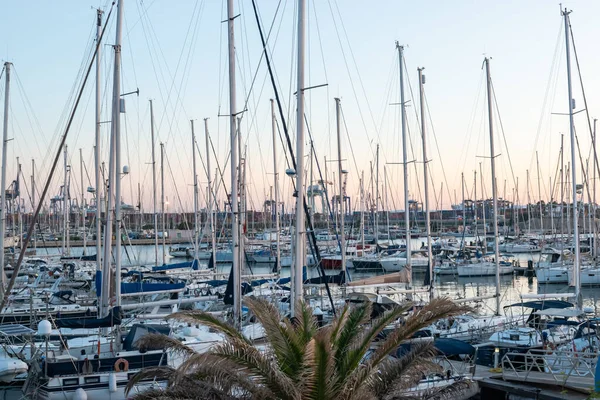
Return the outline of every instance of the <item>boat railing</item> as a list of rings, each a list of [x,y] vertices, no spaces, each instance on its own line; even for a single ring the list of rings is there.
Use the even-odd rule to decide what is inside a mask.
[[[536,349],[525,353],[515,352],[509,352],[504,355],[501,363],[503,380],[516,380],[528,382],[537,382],[547,384],[553,384],[583,389],[588,389],[594,385],[595,371],[598,358],[598,352],[549,349],[540,350]]]

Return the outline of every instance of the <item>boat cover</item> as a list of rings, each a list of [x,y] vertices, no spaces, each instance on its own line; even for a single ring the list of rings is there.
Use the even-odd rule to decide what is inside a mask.
[[[87,328],[91,329],[96,328],[104,328],[111,327],[115,325],[120,325],[122,316],[122,312],[120,307],[115,307],[111,309],[106,317],[97,319],[95,318],[58,318],[54,321],[57,328],[69,328],[73,329],[82,328]]]

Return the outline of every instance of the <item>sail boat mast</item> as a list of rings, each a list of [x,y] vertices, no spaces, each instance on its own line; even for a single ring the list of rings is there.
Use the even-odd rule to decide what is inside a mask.
[[[494,141],[493,126],[493,117],[492,98],[491,79],[489,62],[489,58],[485,57],[487,87],[488,113],[490,144],[490,156],[492,180],[493,212],[494,244],[494,249],[495,255],[494,259],[496,268],[496,315],[500,315],[500,289],[499,244],[498,221],[497,187],[496,175]]]
[[[151,144],[152,154],[152,175],[153,197],[153,214],[154,236],[155,262],[155,266],[158,266],[159,262],[158,249],[158,220],[157,207],[156,168],[155,145],[154,119],[153,108],[153,104],[152,100],[149,100],[150,106],[151,132],[151,138],[152,146]]]
[[[423,73],[424,68],[418,68],[420,95],[420,108],[421,126],[424,176],[423,174],[424,184],[425,208],[427,249],[428,265],[430,281],[429,288],[429,293],[430,301],[434,296],[434,275],[431,238],[429,191],[429,185],[428,162],[426,132],[424,94],[424,89],[425,77]],[[407,256],[411,249],[407,247]]]
[[[167,260],[166,249],[166,227],[165,204],[165,200],[164,177],[164,143],[160,143],[160,156],[161,178],[161,215],[162,225],[161,229],[162,245],[162,264],[165,265]]]
[[[576,293],[576,304],[578,309],[581,309],[582,305],[580,278],[581,267],[580,262],[580,252],[579,237],[578,220],[577,197],[577,185],[576,160],[574,122],[573,115],[574,103],[572,95],[571,69],[570,60],[570,45],[569,22],[569,14],[572,13],[565,8],[562,14],[564,18],[566,53],[567,76],[569,112],[569,123],[571,146],[571,184],[572,190],[573,230],[573,234],[575,258],[575,264],[573,274]]]
[[[5,74],[5,99],[4,108],[3,131],[2,154],[2,163],[0,183],[0,234],[2,245],[3,245],[5,236],[6,224],[6,162],[7,156],[8,134],[9,99],[10,85],[10,75],[12,63],[8,62],[4,62]],[[0,281],[1,283],[0,294],[3,300],[6,281],[4,270],[4,251],[3,247],[0,251]]]
[[[231,228],[232,234],[232,272],[233,294],[233,312],[234,326],[241,329],[241,284],[240,253],[239,240],[240,232],[238,206],[238,152],[236,122],[236,94],[235,61],[234,20],[235,18],[233,0],[227,0],[227,7],[228,18],[227,23],[228,34],[229,90],[229,119],[231,154],[230,162],[231,166],[231,206],[232,224]]]
[[[81,202],[80,206],[81,214],[81,218],[83,233],[83,255],[87,254],[86,253],[87,240],[86,229],[86,223],[85,219],[86,215],[86,211],[84,206],[85,196],[84,186],[83,167],[83,162],[82,149],[80,148],[80,169],[81,179],[80,177],[81,183],[80,182],[81,190]]]
[[[196,261],[198,257],[199,243],[199,228],[198,211],[198,185],[196,167],[196,141],[194,129],[194,120],[190,120],[191,125],[192,143],[193,167],[193,182],[194,190],[193,188],[194,214],[194,261]]]
[[[115,64],[113,82],[113,119],[114,137],[115,143],[114,147],[115,155],[115,173],[114,177],[115,181],[115,259],[115,304],[117,307],[121,305],[121,244],[122,239],[121,232],[121,151],[120,114],[125,111],[120,108],[122,103],[124,108],[124,101],[121,97],[121,53],[123,12],[124,0],[120,0],[118,4],[118,9],[115,54]]]
[[[339,194],[340,224],[340,245],[341,265],[341,269],[344,275],[346,270],[346,251],[345,228],[345,213],[344,178],[345,172],[342,167],[341,146],[341,136],[340,134],[341,128],[340,124],[341,120],[341,112],[340,99],[335,97],[336,109],[336,125],[338,148],[338,166],[339,188]]]
[[[214,267],[216,264],[216,249],[215,226],[213,208],[214,201],[213,197],[211,171],[211,159],[209,147],[209,143],[208,118],[204,118],[205,132],[206,157],[207,169],[208,191],[208,217],[210,229],[211,241],[211,251],[212,255],[213,265]],[[209,264],[209,268],[211,267]]]
[[[408,164],[407,155],[408,151],[405,106],[404,81],[404,62],[403,55],[404,47],[400,45],[396,41],[396,47],[398,51],[399,59],[399,73],[401,106],[401,123],[402,135],[403,157],[404,192],[405,213],[404,218],[405,225],[406,259],[406,267],[408,271],[412,271],[411,237],[410,230],[410,220],[408,179]]]
[[[123,8],[123,0],[117,3],[118,11],[117,17],[114,65],[113,84],[111,130],[109,164],[109,174],[108,178],[106,227],[105,227],[103,281],[102,296],[102,312],[101,317],[108,315],[111,281],[113,282],[116,298],[116,304],[120,306],[120,265],[121,261],[120,236],[120,182],[118,169],[120,165],[120,147],[117,143],[120,139],[120,85],[121,73],[120,69]],[[113,201],[116,201],[114,220],[116,224],[115,230],[116,242],[115,267],[114,278],[111,280],[111,258],[113,219]],[[115,194],[113,197],[113,189]]]
[[[296,189],[297,193],[296,202],[296,235],[295,258],[292,293],[293,297],[293,301],[290,305],[291,309],[291,315],[295,317],[295,303],[303,298],[303,268],[305,264],[305,251],[306,247],[305,234],[305,213],[303,201],[304,201],[304,138],[304,83],[305,71],[304,67],[305,47],[305,27],[306,5],[305,0],[299,0],[298,4],[297,73],[297,107],[296,122],[297,126],[296,139]]]
[[[274,99],[270,99],[271,107],[273,151],[273,168],[274,180],[273,184],[274,188],[274,210],[276,241],[275,270],[278,275],[280,272],[280,229],[279,206],[279,196],[277,164],[276,130],[276,119]],[[273,203],[271,203],[271,212],[273,209]],[[314,198],[313,200],[313,208],[314,206]],[[312,185],[311,190],[312,192]]]
[[[100,144],[101,140],[100,136],[101,100],[101,45],[100,47],[97,42],[96,50],[96,64],[95,111],[95,144],[94,148],[95,174],[95,199],[96,203],[95,218],[96,238],[95,242],[96,252],[96,271],[102,277],[101,237],[102,233],[100,195],[101,191],[101,186],[103,186],[100,170]],[[96,42],[100,40],[102,29],[102,19],[103,11],[97,8],[96,29]]]
[[[539,162],[538,153],[536,150],[537,177],[538,185],[539,208],[540,218],[540,235],[543,240],[544,229],[543,220],[543,210],[542,201],[541,184],[540,173]]]

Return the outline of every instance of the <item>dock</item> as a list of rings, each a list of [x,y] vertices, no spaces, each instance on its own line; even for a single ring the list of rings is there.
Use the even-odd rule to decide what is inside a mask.
[[[480,391],[479,395],[480,399],[490,400],[512,398],[527,399],[562,400],[581,400],[589,398],[594,391],[596,361],[598,357],[598,353],[571,352],[553,352],[549,350],[536,350],[535,352],[521,353],[506,353],[503,357],[500,364],[501,368],[493,369],[486,366],[477,365],[474,367],[473,380],[477,382]]]

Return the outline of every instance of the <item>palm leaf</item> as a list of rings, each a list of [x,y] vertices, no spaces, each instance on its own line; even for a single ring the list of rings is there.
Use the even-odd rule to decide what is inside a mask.
[[[335,358],[338,360],[344,360],[348,351],[351,347],[364,328],[363,325],[370,320],[372,307],[370,303],[366,302],[355,307],[351,307],[347,317],[341,328],[334,344],[335,350]],[[346,364],[343,362],[338,364],[338,372],[343,375],[346,371],[345,370]]]
[[[158,381],[171,381],[177,372],[174,368],[167,366],[160,366],[158,367],[151,367],[145,368],[140,371],[134,375],[130,378],[127,385],[125,389],[125,395],[128,395],[132,388],[140,382],[144,380],[152,379]]]
[[[401,307],[397,307],[385,313],[377,319],[373,321],[369,329],[365,329],[361,334],[357,336],[356,341],[357,345],[341,354],[344,356],[341,359],[341,375],[346,376],[359,365],[360,361],[362,360],[376,338],[389,324],[395,321],[412,306],[410,303]]]
[[[195,324],[199,323],[214,329],[225,335],[226,337],[240,339],[238,340],[248,341],[235,327],[206,312],[200,311],[181,311],[169,315],[166,319],[174,319]]]
[[[426,306],[421,309],[416,311],[406,319],[404,323],[398,326],[380,345],[371,359],[375,365],[382,361],[404,341],[412,337],[418,331],[432,324],[440,319],[465,313],[472,309],[466,306],[459,306],[447,298],[437,298],[430,301]]]
[[[348,304],[342,308],[338,315],[332,322],[330,325],[331,327],[331,340],[334,344],[336,342],[340,331],[345,324],[349,314],[350,307]]]
[[[438,371],[442,368],[431,360],[435,354],[435,349],[432,341],[426,341],[410,342],[410,349],[402,354],[399,358],[391,357],[378,365],[371,365],[377,371],[369,377],[367,386],[371,389],[376,396],[380,397],[394,387],[402,390],[414,386],[421,380],[422,376],[433,371]]]
[[[293,325],[288,319],[282,323],[280,317],[279,313],[273,305],[264,299],[254,298],[248,298],[245,303],[264,328],[267,340],[277,359],[280,369],[290,377],[296,376],[300,373],[302,366],[302,360],[304,356],[304,344],[303,339],[298,336]]]
[[[277,363],[274,363],[252,346],[240,341],[231,340],[213,348],[210,353],[194,355],[184,362],[177,370],[181,379],[192,373],[201,378],[234,386],[238,386],[245,391],[257,394],[257,398],[272,399],[278,398],[289,399],[299,398],[294,394],[296,390],[292,380],[278,369]]]
[[[299,317],[295,318],[297,322],[296,327],[297,336],[301,339],[301,343],[304,345],[310,342],[315,334],[317,329],[316,321],[311,308],[306,303],[302,301],[298,301],[296,305],[296,310],[298,310]]]
[[[245,393],[249,394],[252,398],[271,399],[276,398],[270,390],[259,384],[250,376],[245,372],[243,367],[231,361],[216,355],[208,353],[194,355],[187,360],[178,368],[178,373],[173,385],[178,385],[190,378],[205,381],[211,383],[215,386],[220,388],[223,392],[235,394],[235,396],[240,396]]]
[[[232,340],[215,347],[211,353],[215,356],[228,360],[245,369],[247,374],[253,379],[262,384],[272,392],[277,398],[284,399],[301,399],[301,394],[295,384],[294,380],[281,370],[280,365],[273,362],[266,357],[256,348],[243,342],[237,342]]]
[[[311,341],[307,345],[304,365],[305,371],[300,382],[302,386],[303,399],[333,399],[338,388],[338,383],[339,379],[336,373],[335,361],[332,350],[330,327],[325,327],[319,331]]]
[[[190,355],[195,353],[194,350],[189,347],[178,340],[162,334],[149,333],[149,334],[143,336],[137,340],[135,344],[141,350],[164,349],[170,350],[170,351],[184,355]]]

